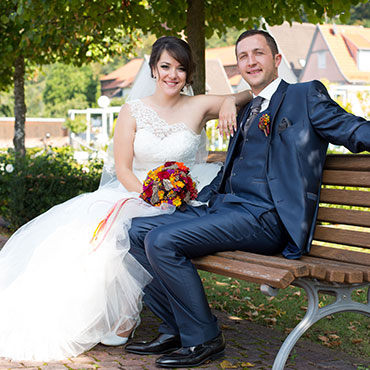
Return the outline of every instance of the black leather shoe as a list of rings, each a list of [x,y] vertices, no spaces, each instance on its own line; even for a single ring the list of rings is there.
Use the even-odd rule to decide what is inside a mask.
[[[180,335],[164,334],[159,334],[156,338],[151,341],[133,342],[126,345],[125,350],[130,353],[141,354],[156,355],[169,353],[180,348],[181,346]]]
[[[164,355],[160,357],[156,360],[156,364],[158,367],[171,368],[184,368],[200,366],[202,364],[207,361],[212,360],[218,359],[224,356],[225,342],[222,332],[217,337],[212,340],[196,346],[190,347],[183,347],[169,354]]]

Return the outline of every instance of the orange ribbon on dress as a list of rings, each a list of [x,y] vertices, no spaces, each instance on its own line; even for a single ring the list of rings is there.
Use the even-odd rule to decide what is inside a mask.
[[[127,202],[127,201],[135,198],[131,197],[129,198],[121,199],[115,203],[113,207],[109,211],[104,219],[100,221],[97,227],[94,232],[91,240],[89,244],[96,245],[92,251],[93,252],[97,250],[105,239],[107,235],[111,229],[119,214],[122,208]],[[109,220],[111,222],[108,224]],[[101,240],[98,239],[101,237]],[[104,235],[101,234],[104,233]]]

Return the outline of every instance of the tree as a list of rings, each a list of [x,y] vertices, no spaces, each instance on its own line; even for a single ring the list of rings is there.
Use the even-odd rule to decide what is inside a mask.
[[[348,24],[361,25],[362,25],[366,27],[370,27],[370,3],[368,2],[367,2],[363,4],[359,4],[351,8],[350,14],[350,18]]]
[[[66,0],[50,1],[46,4],[44,0],[1,0],[0,5],[0,87],[4,89],[14,84],[14,108],[15,124],[14,143],[15,151],[21,155],[25,155],[25,132],[24,128],[26,112],[24,93],[24,83],[25,75],[36,65],[42,65],[56,62],[69,63],[80,65],[97,60],[102,60],[118,53],[129,52],[136,42],[137,32],[131,28],[131,14],[137,5],[135,1],[129,6],[129,0],[106,0],[92,1]]]
[[[49,116],[58,115],[63,117],[68,109],[77,108],[83,109],[93,106],[97,100],[97,89],[98,85],[97,76],[94,76],[92,70],[89,66],[84,66],[80,68],[70,65],[66,65],[58,63],[52,65],[46,77],[45,86],[43,93],[43,100],[45,104],[45,113]]]

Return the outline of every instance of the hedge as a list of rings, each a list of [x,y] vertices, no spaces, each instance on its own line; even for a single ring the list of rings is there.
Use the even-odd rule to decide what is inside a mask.
[[[73,157],[73,149],[69,147],[61,148],[29,149],[24,157],[18,157],[12,150],[0,152],[0,216],[9,224],[9,228],[12,232],[25,223],[54,206],[82,193],[95,191],[98,187],[103,165],[102,160],[98,159],[91,160],[83,164],[76,162]]]

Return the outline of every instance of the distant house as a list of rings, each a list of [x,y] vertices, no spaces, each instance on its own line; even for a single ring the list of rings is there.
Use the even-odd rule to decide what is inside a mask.
[[[363,101],[368,102],[370,95],[370,28],[366,28],[362,26],[327,24],[323,25],[317,25],[307,57],[306,65],[301,74],[300,81],[309,81],[315,79],[323,80],[329,83],[329,92],[333,98],[339,100],[345,105],[350,105],[353,112],[358,115],[366,115],[369,107],[364,106]]]
[[[283,56],[283,62],[286,63],[289,69],[295,76],[295,83],[299,80],[302,71],[306,63],[306,58],[315,32],[316,26],[310,23],[304,23],[292,22],[292,25],[285,21],[282,25],[274,26],[270,26],[266,25],[268,32],[273,36],[277,43],[280,52]],[[290,82],[294,81],[287,81]]]
[[[230,46],[206,49],[205,53],[206,59],[219,59],[221,62],[228,78],[229,79],[236,75],[239,75],[239,71],[237,65],[235,53],[235,45]]]
[[[222,63],[221,59],[217,58],[213,59],[206,59],[206,93],[212,94],[216,94],[221,95],[233,93],[233,90],[228,78],[226,71]]]
[[[300,79],[302,81],[308,81],[314,79],[325,79],[331,82],[350,84],[370,84],[370,28],[358,26],[326,24],[324,25],[317,25],[309,51],[306,64]]]
[[[137,58],[131,60],[123,66],[112,72],[100,78],[101,90],[102,95],[106,95],[110,98],[117,97],[123,97],[127,96],[130,90],[131,86],[135,79],[137,74],[140,69],[144,59],[142,58]]]

